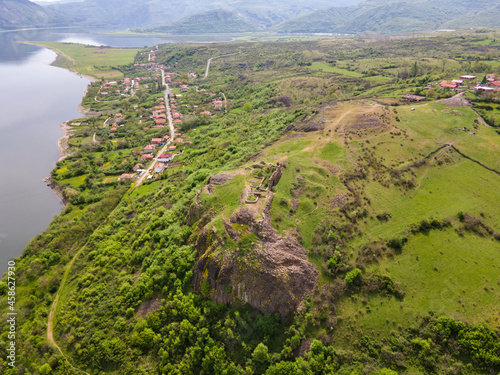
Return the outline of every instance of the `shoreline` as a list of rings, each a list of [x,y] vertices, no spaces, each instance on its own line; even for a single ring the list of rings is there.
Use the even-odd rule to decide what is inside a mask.
[[[71,155],[69,144],[69,140],[71,135],[72,126],[70,124],[71,119],[60,124],[60,128],[65,134],[61,137],[57,139],[58,154],[59,158],[57,159],[56,163],[63,160],[67,157]],[[89,75],[85,75],[73,70],[67,69],[70,72],[82,78],[86,78],[89,82],[86,87],[81,100],[77,107],[77,111],[82,114],[84,119],[88,117],[88,112],[83,105],[83,101],[88,92],[89,85],[97,80],[97,78]],[[67,201],[63,195],[61,187],[53,183],[51,175],[41,180],[54,192],[54,194],[61,200],[64,205],[67,205]],[[57,58],[49,65],[64,69],[66,69],[55,65]],[[52,50],[59,56],[60,56],[59,51]]]

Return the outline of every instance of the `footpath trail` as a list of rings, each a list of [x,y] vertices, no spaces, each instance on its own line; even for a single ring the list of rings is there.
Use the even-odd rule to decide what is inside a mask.
[[[56,342],[53,337],[53,326],[54,318],[57,308],[61,292],[65,286],[68,276],[73,264],[80,254],[85,248],[85,244],[73,257],[66,267],[65,271],[58,290],[53,302],[51,306],[50,312],[48,317],[47,330],[47,338],[50,344],[56,348],[59,352],[66,360],[69,364],[76,372],[91,375],[86,372],[75,367],[70,361],[64,354],[61,349]]]
[[[213,59],[215,59],[227,56],[235,55],[239,53],[241,52],[239,52],[237,53],[226,54],[222,55],[213,57],[209,59],[208,58],[204,79],[207,79],[209,72],[210,64]]]

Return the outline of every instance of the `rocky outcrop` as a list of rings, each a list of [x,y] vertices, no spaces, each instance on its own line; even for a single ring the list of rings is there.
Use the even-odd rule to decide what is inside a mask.
[[[269,179],[268,188],[270,191],[272,188],[272,187],[276,186],[281,178],[282,174],[282,168],[283,168],[282,164],[278,163],[276,169],[272,174]]]
[[[214,300],[225,304],[246,303],[263,312],[270,313],[278,313],[283,316],[296,310],[302,300],[310,294],[317,281],[318,272],[313,265],[308,262],[306,250],[299,244],[293,232],[289,232],[283,237],[271,226],[269,212],[273,198],[271,192],[265,206],[263,218],[256,220],[253,211],[243,208],[233,214],[226,226],[230,238],[241,246],[235,251],[221,251],[221,239],[212,231],[206,230],[199,236],[197,246],[200,256],[194,271],[193,285],[196,291],[205,293]],[[236,224],[248,229],[243,236],[230,228]],[[254,234],[257,239],[248,246],[248,239]]]

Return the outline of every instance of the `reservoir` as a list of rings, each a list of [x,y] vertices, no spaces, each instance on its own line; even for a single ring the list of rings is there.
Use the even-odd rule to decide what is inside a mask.
[[[202,36],[149,37],[88,33],[76,30],[60,29],[58,30],[35,30],[7,32],[0,32],[0,275],[7,270],[7,262],[19,256],[32,238],[45,230],[55,215],[59,214],[64,207],[61,201],[41,179],[49,176],[58,158],[57,140],[64,135],[59,126],[65,121],[81,117],[77,109],[89,81],[63,69],[51,66],[56,56],[54,52],[43,48],[17,43],[21,41],[58,41],[118,47],[137,47],[152,46],[160,43],[187,42],[230,41],[232,37]]]

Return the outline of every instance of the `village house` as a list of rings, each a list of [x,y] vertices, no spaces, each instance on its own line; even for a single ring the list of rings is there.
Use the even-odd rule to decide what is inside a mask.
[[[207,111],[204,111],[200,113],[200,114],[208,116],[211,116],[211,112]]]
[[[158,162],[167,163],[172,161],[173,159],[174,154],[170,153],[165,153],[163,154],[162,154],[157,158]]]
[[[175,151],[177,147],[175,146],[169,146],[168,149],[170,151]]]
[[[215,109],[217,110],[221,109],[223,104],[222,100],[213,100],[212,102]]]
[[[159,145],[163,144],[163,139],[161,138],[152,138],[151,144],[154,145]]]
[[[153,155],[149,154],[143,154],[141,157],[141,161],[150,161],[154,159]]]
[[[156,148],[156,146],[154,145],[148,145],[146,146],[145,146],[143,150],[145,154],[146,153],[152,154],[153,152]]]
[[[154,167],[154,171],[157,173],[162,173],[164,170],[166,166],[166,164],[164,163],[158,162],[160,163],[157,163]]]
[[[459,79],[466,80],[472,80],[477,78],[476,76],[472,75],[463,75],[459,77],[461,78]]]
[[[184,142],[182,138],[176,138],[174,141],[174,143],[177,143],[182,144]]]
[[[166,135],[162,138],[166,141],[168,141],[169,138],[171,138],[167,135]]]
[[[143,164],[139,163],[138,163],[133,167],[133,171],[136,172],[138,172],[136,171],[143,168]]]
[[[180,91],[183,92],[187,92],[188,90],[188,85],[182,84],[184,85],[180,85]]]
[[[496,90],[492,87],[486,86],[476,86],[475,89],[479,91],[488,92],[492,92]]]
[[[495,89],[495,91],[500,91],[500,81],[494,81],[490,83],[489,82],[489,86]]]
[[[454,89],[458,88],[458,83],[451,81],[443,81],[438,85],[443,89],[447,87],[451,89],[452,90],[456,90]]]

